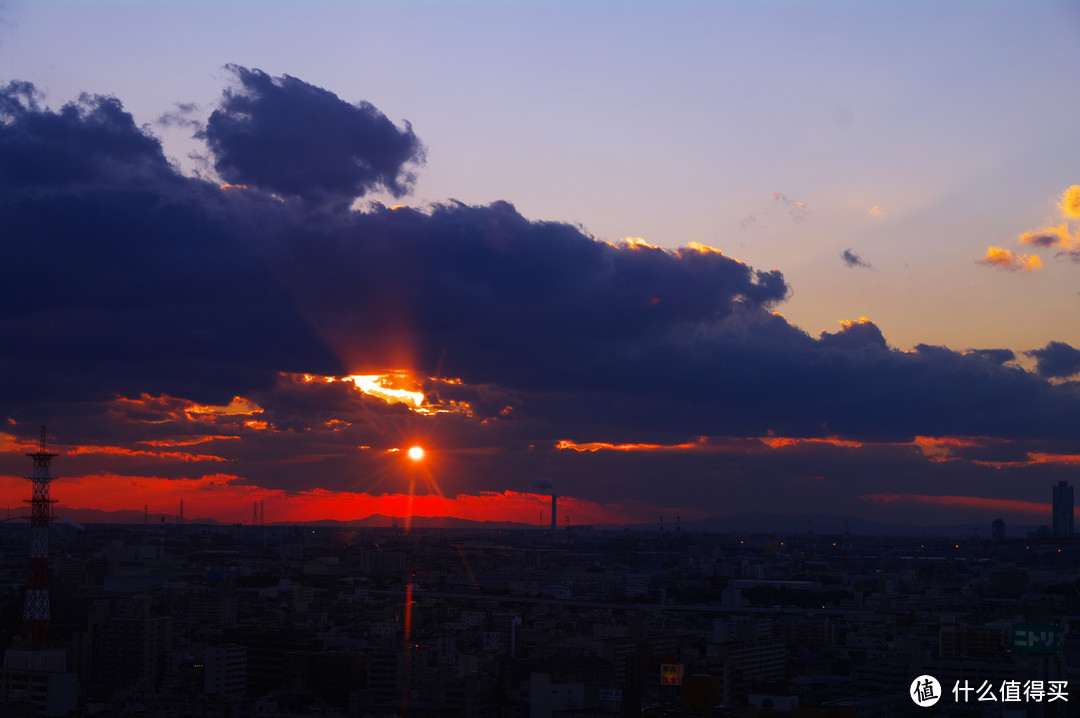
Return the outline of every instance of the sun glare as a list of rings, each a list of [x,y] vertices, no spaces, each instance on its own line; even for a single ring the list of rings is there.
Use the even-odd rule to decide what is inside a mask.
[[[399,402],[411,404],[415,408],[419,410],[425,398],[422,392],[396,388],[392,385],[395,380],[399,381],[404,377],[394,374],[385,375],[354,375],[346,377],[347,381],[352,381],[359,390],[365,393],[379,398],[389,403]]]
[[[421,461],[425,457],[425,452],[423,448],[419,446],[413,446],[408,449],[407,455],[410,459],[415,462]]]
[[[382,374],[357,374],[341,377],[282,373],[282,375],[301,380],[306,384],[317,382],[330,384],[339,381],[351,383],[358,391],[367,396],[376,398],[388,404],[403,404],[415,413],[422,414],[457,413],[472,417],[472,408],[468,402],[454,398],[444,398],[439,396],[439,387],[463,386],[463,381],[458,378],[419,378],[404,370],[396,370]],[[433,394],[429,398],[422,390],[426,384],[432,387]]]

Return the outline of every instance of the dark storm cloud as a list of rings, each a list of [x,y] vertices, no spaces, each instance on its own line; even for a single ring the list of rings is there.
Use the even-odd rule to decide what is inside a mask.
[[[1066,437],[1080,429],[1080,394],[1052,386],[1025,371],[942,348],[922,345],[910,353],[877,347],[873,341],[855,341],[849,346],[792,336],[772,343],[730,333],[719,333],[691,347],[655,346],[644,356],[609,369],[605,376],[593,375],[593,389],[583,387],[571,394],[550,393],[528,397],[531,415],[548,419],[565,437],[578,441],[672,441],[680,435],[797,436],[841,436],[865,440],[906,441],[917,435],[971,435],[1033,437]]]
[[[290,76],[272,77],[257,69],[229,65],[240,86],[226,90],[220,107],[211,114],[203,134],[215,156],[215,167],[222,178],[231,183],[252,185],[284,196],[299,196],[311,202],[347,202],[380,187],[399,197],[409,192],[415,176],[408,168],[424,161],[424,149],[408,123],[401,130],[370,103],[349,104],[333,93]]]
[[[340,352],[361,363],[375,361],[385,367],[395,342],[404,331],[414,358],[428,372],[441,371],[468,381],[537,388],[565,388],[671,334],[730,315],[739,300],[758,307],[780,301],[789,291],[779,271],[760,272],[712,250],[683,249],[676,253],[641,246],[617,246],[595,241],[567,224],[527,221],[507,202],[497,202],[485,208],[454,204],[436,206],[427,211],[376,207],[367,212],[344,215],[339,223],[300,227],[276,249],[289,251],[289,257],[275,257],[272,262],[290,264],[289,289]],[[380,311],[360,310],[378,303]]]
[[[846,266],[856,268],[872,268],[871,264],[865,260],[851,249],[846,249],[839,255]]]
[[[880,329],[871,321],[864,319],[857,322],[849,322],[845,324],[842,330],[834,333],[822,332],[819,341],[820,347],[850,350],[866,349],[873,350],[887,350],[887,342]]]
[[[731,313],[738,300],[757,307],[781,300],[788,290],[779,271],[760,272],[710,249],[687,249],[674,253],[643,247],[618,247],[595,241],[566,224],[527,221],[506,202],[480,208],[451,203],[423,211],[376,207],[367,212],[310,213],[305,205],[275,200],[253,191],[227,190],[176,174],[164,160],[158,141],[140,131],[115,99],[97,97],[55,113],[19,104],[2,130],[3,167],[19,168],[27,147],[63,146],[68,161],[38,178],[8,170],[9,182],[24,191],[6,194],[0,224],[10,267],[49,267],[49,292],[41,292],[36,272],[15,272],[3,286],[4,370],[38,380],[4,387],[8,398],[103,398],[113,394],[168,393],[207,403],[227,403],[233,395],[272,386],[278,370],[334,374],[366,365],[395,366],[402,346],[422,371],[435,374],[438,368],[476,382],[544,387],[572,384],[682,327],[712,322]]]
[[[0,287],[0,371],[19,380],[0,383],[0,398],[11,417],[37,425],[40,415],[62,416],[74,435],[80,422],[108,427],[101,435],[119,435],[119,423],[154,436],[162,415],[178,433],[243,435],[243,441],[214,440],[230,472],[277,487],[348,486],[379,467],[375,450],[395,447],[417,434],[477,453],[448,454],[461,490],[515,488],[528,476],[553,475],[563,491],[600,496],[611,484],[584,484],[586,466],[604,466],[658,500],[668,498],[655,473],[687,469],[689,492],[738,475],[738,461],[721,470],[714,455],[583,454],[551,451],[557,441],[682,444],[699,436],[843,436],[869,440],[910,441],[915,435],[1070,438],[1080,433],[1080,397],[1074,387],[1051,385],[1044,376],[1065,376],[1052,344],[1036,353],[1042,376],[1003,364],[1014,357],[1003,349],[963,353],[924,345],[912,353],[893,350],[876,324],[862,319],[815,339],[770,310],[790,294],[779,270],[763,272],[708,248],[661,249],[599,242],[567,224],[527,220],[507,201],[478,207],[451,202],[423,210],[372,205],[364,211],[294,200],[292,194],[342,200],[379,184],[404,189],[402,169],[420,145],[408,131],[410,154],[371,179],[332,180],[330,155],[362,152],[338,141],[337,129],[378,111],[359,109],[298,80],[237,69],[243,87],[226,97],[216,141],[225,153],[280,130],[286,157],[304,153],[295,189],[259,182],[281,198],[253,190],[227,189],[179,174],[165,162],[159,142],[138,128],[114,98],[88,96],[56,113],[36,106],[31,86],[11,85],[0,96],[6,123],[0,131],[0,239],[9,271]],[[343,383],[300,383],[280,372],[332,375],[381,372],[394,368],[413,368],[423,377],[462,379],[462,383],[427,382],[432,401],[468,403],[473,414],[422,415],[363,396]],[[263,407],[259,416],[225,419],[185,414],[182,401],[224,405],[239,394]],[[332,118],[291,136],[282,128],[283,118],[325,111]],[[150,396],[116,420],[116,396],[137,400]],[[745,472],[765,470],[782,455],[767,462],[743,462]],[[243,107],[268,124],[244,127]],[[235,172],[259,173],[244,159]],[[793,464],[791,482],[807,479]]]
[[[7,271],[0,290],[0,323],[5,339],[0,365],[9,377],[28,373],[29,382],[4,382],[4,396],[81,399],[153,391],[224,403],[234,394],[269,384],[282,366],[312,366],[313,332],[248,246],[267,201],[232,202],[217,187],[178,176],[165,159],[159,141],[140,130],[115,98],[85,95],[55,113],[30,104],[25,87],[9,86],[0,96],[5,123],[0,129],[0,226]],[[338,366],[324,354],[323,371]],[[302,364],[292,363],[298,352],[308,357]]]
[[[1015,354],[1012,350],[1004,349],[976,349],[965,353],[967,353],[997,364],[1003,364],[1015,360]]]
[[[130,114],[124,112],[120,101],[113,97],[82,95],[77,102],[67,103],[57,113],[40,109],[33,86],[28,83],[11,82],[0,93],[0,117],[5,123],[0,139],[0,195],[10,197],[40,190],[50,191],[74,185],[109,184],[150,178],[165,181],[172,171],[157,141],[139,131]]]
[[[1067,343],[1051,341],[1044,348],[1030,351],[1025,353],[1036,358],[1037,362],[1037,372],[1042,376],[1054,378],[1066,378],[1080,373],[1080,350],[1074,348]]]

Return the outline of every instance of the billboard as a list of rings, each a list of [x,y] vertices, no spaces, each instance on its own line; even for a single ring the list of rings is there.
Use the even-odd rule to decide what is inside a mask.
[[[684,664],[668,664],[661,664],[661,685],[682,685]]]
[[[1057,654],[1064,652],[1064,631],[1061,626],[1050,624],[1013,624],[1011,634],[1011,648],[1014,653],[1021,654]]]

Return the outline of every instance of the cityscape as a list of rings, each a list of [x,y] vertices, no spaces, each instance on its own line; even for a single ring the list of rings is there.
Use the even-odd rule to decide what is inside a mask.
[[[3,585],[1,638],[7,645],[0,677],[2,716],[275,716],[581,718],[628,716],[854,717],[916,715],[926,676],[939,682],[924,689],[953,715],[1074,716],[1079,698],[1071,689],[1080,677],[1080,543],[1073,531],[1073,487],[1064,481],[1052,487],[1052,522],[1022,538],[1007,538],[1005,521],[994,519],[989,538],[833,534],[757,532],[719,533],[684,531],[679,524],[617,531],[559,523],[553,494],[549,527],[532,529],[364,527],[266,524],[257,503],[249,524],[185,524],[181,508],[171,522],[85,525],[51,522],[52,459],[43,441],[32,455],[30,521],[1,523]]]
[[[1054,717],[1080,715],[1080,542],[1074,522],[1080,445],[1080,145],[1077,141],[1080,4],[1070,0],[912,2],[823,0],[304,0],[5,0],[0,3],[0,716],[170,716],[400,718],[775,718]]]

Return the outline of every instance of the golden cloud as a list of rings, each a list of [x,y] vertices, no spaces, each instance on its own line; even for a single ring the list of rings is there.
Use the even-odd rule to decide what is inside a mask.
[[[1058,206],[1064,216],[1070,218],[1080,218],[1080,185],[1072,185],[1061,196]]]
[[[988,247],[986,256],[979,263],[1000,267],[1012,271],[1018,270],[1027,272],[1041,269],[1042,265],[1041,259],[1037,255],[1015,254],[1009,250],[998,247]]]
[[[1067,222],[1055,227],[1046,227],[1030,232],[1026,232],[1020,236],[1019,241],[1021,244],[1025,244],[1043,247],[1069,247],[1074,241],[1069,231]]]

